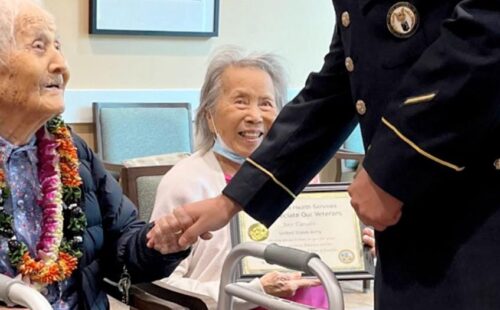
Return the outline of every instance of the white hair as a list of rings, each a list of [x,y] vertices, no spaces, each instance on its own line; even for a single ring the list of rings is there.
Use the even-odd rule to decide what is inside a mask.
[[[0,0],[0,66],[5,65],[5,57],[11,49],[12,50],[15,46],[15,20],[19,13],[20,9],[23,5],[34,5],[39,7],[43,9],[43,0]]]
[[[197,141],[196,149],[204,153],[208,151],[214,143],[214,138],[213,134],[210,130],[206,117],[207,112],[213,113],[222,89],[222,76],[225,70],[230,66],[241,67],[251,67],[261,69],[269,75],[272,81],[275,94],[276,105],[279,112],[286,102],[287,81],[285,71],[279,60],[278,56],[271,53],[264,53],[258,52],[248,53],[236,46],[223,46],[216,51],[210,61],[201,90],[200,97],[200,103],[195,120],[195,129]]]

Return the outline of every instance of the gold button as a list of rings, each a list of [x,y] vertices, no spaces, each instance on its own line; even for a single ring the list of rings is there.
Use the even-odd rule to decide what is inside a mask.
[[[346,11],[344,11],[341,15],[341,17],[342,25],[347,28],[350,24],[350,16],[348,12]]]
[[[364,115],[366,112],[366,105],[364,101],[362,100],[358,100],[356,103],[356,109],[357,111],[360,115]]]
[[[353,72],[354,70],[354,64],[352,58],[348,57],[345,60],[345,66],[348,72]]]
[[[495,160],[493,164],[496,170],[500,170],[500,158],[499,158]]]

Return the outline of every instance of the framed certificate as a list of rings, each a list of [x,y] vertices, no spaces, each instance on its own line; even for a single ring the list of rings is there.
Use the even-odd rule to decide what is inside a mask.
[[[348,183],[325,183],[321,184],[309,185],[269,229],[243,212],[232,220],[231,227],[233,245],[243,242],[257,242],[276,243],[280,245],[299,249],[318,254],[321,258],[335,273],[338,279],[342,280],[353,279],[373,279],[374,269],[373,258],[367,247],[363,246],[362,239],[362,232],[363,226],[350,204],[350,198],[347,192]],[[271,265],[262,260],[252,257],[245,257],[240,264],[240,276],[244,278],[259,276],[271,271],[278,270],[285,271],[283,267]]]
[[[94,34],[148,35],[171,36],[183,36],[212,37],[218,35],[219,0],[143,0],[139,1],[133,0],[90,0],[89,33]]]

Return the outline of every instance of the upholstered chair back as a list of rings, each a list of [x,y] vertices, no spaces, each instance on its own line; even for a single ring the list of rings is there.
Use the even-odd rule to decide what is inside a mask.
[[[190,103],[94,103],[93,108],[95,129],[97,145],[97,151],[104,161],[110,163],[121,164],[125,159],[176,152],[192,152],[193,139],[192,134],[192,121]]]

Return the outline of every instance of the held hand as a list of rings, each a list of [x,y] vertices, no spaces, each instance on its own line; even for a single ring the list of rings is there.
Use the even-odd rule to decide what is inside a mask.
[[[201,201],[185,205],[174,209],[173,213],[166,216],[155,221],[155,225],[147,235],[147,247],[154,248],[164,254],[181,251],[197,241],[200,235],[202,239],[209,240],[212,236],[210,232],[221,228],[227,224],[233,215],[242,209],[225,196],[221,195],[214,198]]]
[[[179,246],[184,247],[192,244],[197,241],[198,235],[203,239],[208,239],[212,237],[208,232],[217,230],[225,226],[235,214],[242,210],[242,208],[230,199],[222,194],[217,197],[185,205],[175,210],[174,214],[182,225],[182,231],[184,232],[179,239]]]
[[[283,273],[274,271],[266,274],[259,279],[264,290],[267,294],[279,297],[291,297],[295,295],[296,291],[300,288],[316,286],[320,285],[321,283],[319,279],[303,279],[300,273]]]
[[[163,254],[167,254],[181,251],[186,249],[187,247],[183,247],[179,246],[178,241],[179,236],[182,232],[182,225],[174,214],[169,214],[156,220],[155,221],[154,225],[148,233],[147,236],[147,245],[149,248],[153,248]]]
[[[368,174],[364,169],[361,169],[348,190],[351,197],[351,204],[354,209],[363,223],[372,226],[377,230],[382,231],[388,227],[397,223],[401,216],[402,202],[385,191],[375,184]]]

